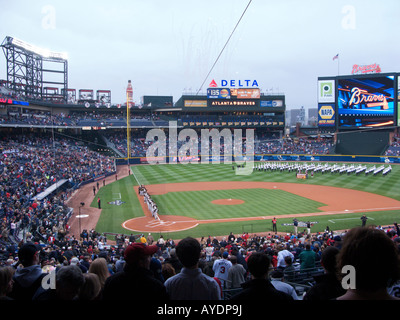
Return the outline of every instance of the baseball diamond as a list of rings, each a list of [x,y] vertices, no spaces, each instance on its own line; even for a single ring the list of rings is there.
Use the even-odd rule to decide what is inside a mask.
[[[101,213],[93,214],[91,226],[100,232],[123,233],[142,233],[147,232],[166,233],[178,238],[188,235],[199,237],[206,235],[212,230],[214,235],[223,235],[229,233],[231,229],[239,233],[243,230],[258,232],[270,232],[272,229],[270,221],[275,215],[278,220],[278,231],[292,232],[293,228],[291,223],[294,217],[304,221],[311,220],[318,223],[313,225],[313,231],[323,231],[328,224],[334,230],[344,229],[360,224],[359,218],[364,212],[373,218],[369,222],[378,225],[389,224],[396,220],[400,211],[400,200],[392,188],[393,184],[397,185],[396,177],[400,174],[398,166],[394,166],[390,176],[367,176],[315,173],[312,179],[296,179],[293,173],[278,171],[254,171],[248,176],[238,176],[233,173],[230,165],[218,164],[200,165],[167,164],[131,166],[130,176],[126,166],[118,166],[119,181],[113,181],[113,177],[109,178],[111,183],[98,191],[102,198],[116,193],[120,194],[119,205],[108,203],[103,206]],[[139,185],[144,185],[159,208],[159,221],[153,218],[138,191]],[[92,207],[85,210],[96,211],[96,203],[92,203]],[[86,223],[84,218],[80,223]]]

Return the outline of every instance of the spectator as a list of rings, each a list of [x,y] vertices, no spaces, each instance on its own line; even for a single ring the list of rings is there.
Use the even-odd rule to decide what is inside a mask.
[[[294,258],[294,255],[286,249],[285,248],[281,243],[277,248],[278,252],[277,259],[277,268],[279,268],[283,269],[287,266],[285,261],[287,260],[285,259],[288,255],[292,260],[293,262]]]
[[[104,285],[107,279],[110,275],[109,268],[108,268],[106,259],[102,257],[97,258],[91,262],[89,269],[89,273],[93,273],[97,275],[99,278],[102,290],[104,287]]]
[[[150,246],[146,246],[140,243],[132,243],[125,249],[124,256],[126,263],[122,272],[118,272],[108,277],[105,283],[103,294],[103,299],[121,301],[138,299],[167,300],[169,299],[164,286],[160,281],[156,279],[150,269],[151,256],[158,251],[158,247],[156,245]]]
[[[179,242],[176,248],[177,256],[183,266],[181,272],[167,279],[164,283],[171,300],[221,300],[221,294],[220,289],[216,281],[202,272],[198,266],[201,249],[199,241],[191,237],[187,237]]]
[[[299,256],[300,262],[300,269],[301,271],[315,268],[316,254],[312,249],[311,251],[311,246],[308,242],[305,246],[305,250],[302,251]]]
[[[79,296],[78,299],[84,301],[101,300],[101,292],[102,288],[101,285],[100,280],[97,274],[93,273],[88,273],[84,274],[85,281],[79,292]]]
[[[339,250],[338,248],[331,246],[324,249],[321,256],[321,265],[324,269],[324,274],[320,275],[314,276],[316,282],[307,292],[303,298],[303,300],[330,300],[343,295],[345,291],[337,277],[336,260]]]
[[[285,279],[290,282],[291,281],[295,278],[296,269],[295,268],[293,265],[293,261],[291,257],[290,256],[286,256],[285,259],[286,266],[283,271]]]
[[[237,263],[237,257],[231,254],[230,259],[231,264],[232,262],[232,267],[228,270],[227,287],[229,289],[241,288],[241,284],[245,282],[245,279],[246,271],[242,265]]]
[[[18,252],[19,262],[21,263],[18,267],[13,277],[14,283],[12,291],[9,296],[16,300],[31,300],[34,295],[36,291],[41,285],[42,280],[45,275],[42,271],[40,264],[40,246],[30,242],[22,245]]]
[[[175,275],[176,275],[175,269],[173,267],[170,263],[163,263],[162,266],[162,274],[164,279],[166,280],[171,277]]]
[[[125,263],[123,252],[117,261],[116,260],[115,267],[115,271],[118,272],[123,271],[123,270]]]
[[[337,247],[340,250],[342,246],[342,240],[341,236],[337,235],[335,237],[334,235],[333,241],[334,239],[333,246]]]
[[[343,245],[338,255],[338,270],[341,271],[344,266],[349,265],[354,267],[356,275],[355,280],[355,289],[349,288],[344,295],[337,298],[337,300],[400,300],[388,294],[387,288],[394,282],[400,279],[400,263],[398,251],[392,240],[383,231],[368,226],[363,227],[357,227],[348,231],[344,237],[343,241]]]
[[[179,273],[183,267],[182,264],[178,258],[176,254],[176,249],[174,248],[170,250],[169,255],[170,255],[169,257],[165,259],[165,263],[167,263],[171,264],[174,269],[176,273]]]
[[[232,267],[232,264],[228,259],[229,254],[226,250],[222,255],[222,259],[219,259],[215,260],[213,265],[214,277],[217,277],[221,282],[222,287],[224,288],[226,287],[226,283],[225,283],[228,277],[228,273],[230,268]]]
[[[231,300],[248,300],[255,301],[259,300],[266,301],[276,300],[287,301],[292,301],[293,299],[291,296],[283,292],[276,290],[268,279],[268,275],[271,264],[270,259],[267,254],[260,252],[255,252],[250,255],[247,262],[249,271],[251,275],[251,279],[243,284],[242,285],[243,290],[232,297]]]
[[[42,287],[38,290],[32,300],[39,301],[57,300],[66,301],[77,300],[79,292],[85,282],[84,276],[80,268],[75,265],[68,265],[60,268],[56,273],[56,280],[55,289],[52,288],[45,290]]]
[[[82,273],[87,273],[88,271],[88,269],[83,265],[82,265],[77,257],[73,257],[70,262],[70,265],[75,265],[79,267],[81,269]]]
[[[284,282],[284,276],[283,272],[279,270],[274,270],[270,275],[271,283],[275,288],[276,289],[285,293],[291,296],[292,296],[293,300],[299,300],[299,299],[295,290],[292,286]]]
[[[0,267],[0,301],[3,300],[14,300],[8,296],[10,293],[12,289],[13,285],[13,277],[15,270],[13,267],[9,266],[3,266],[5,267]]]

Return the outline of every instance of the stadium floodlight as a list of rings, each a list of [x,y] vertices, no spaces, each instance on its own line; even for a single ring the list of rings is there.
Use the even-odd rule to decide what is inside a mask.
[[[68,57],[67,53],[55,52],[42,48],[36,46],[25,42],[16,38],[10,37],[9,36],[8,42],[13,45],[34,53],[39,55],[45,58],[59,59],[63,60],[67,60],[69,58]]]

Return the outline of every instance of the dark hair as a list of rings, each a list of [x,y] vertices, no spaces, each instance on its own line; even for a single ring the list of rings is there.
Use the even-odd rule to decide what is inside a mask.
[[[326,271],[329,273],[336,273],[336,259],[339,252],[338,248],[333,246],[329,246],[322,251],[321,258],[321,263]]]
[[[365,291],[373,291],[382,288],[386,288],[390,283],[400,279],[400,258],[396,247],[393,241],[382,231],[371,226],[369,227],[356,227],[347,232],[343,240],[343,245],[338,255],[338,272],[340,273],[342,269],[345,265],[350,265],[354,267],[356,272],[356,288]]]
[[[191,237],[188,237],[181,240],[176,247],[176,253],[179,260],[182,264],[183,266],[188,268],[192,267],[198,263],[200,256],[201,249],[199,241]]]
[[[288,265],[292,265],[293,261],[292,262],[292,257],[290,256],[285,256],[284,260],[287,266]]]
[[[270,265],[271,261],[268,255],[262,252],[255,252],[250,255],[247,262],[249,272],[256,278],[260,278],[264,276],[269,270]]]

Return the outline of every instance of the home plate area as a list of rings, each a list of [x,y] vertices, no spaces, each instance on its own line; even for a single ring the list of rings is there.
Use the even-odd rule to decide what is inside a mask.
[[[167,215],[161,215],[162,219],[156,219],[148,217],[143,217],[135,218],[125,221],[122,225],[124,228],[132,231],[147,232],[151,232],[182,231],[196,227],[198,225],[198,221],[192,218],[183,216]]]

